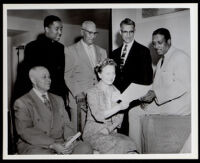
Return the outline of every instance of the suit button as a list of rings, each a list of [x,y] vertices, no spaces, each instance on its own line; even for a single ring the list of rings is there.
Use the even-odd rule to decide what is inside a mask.
[[[47,131],[44,131],[45,134],[47,134]]]

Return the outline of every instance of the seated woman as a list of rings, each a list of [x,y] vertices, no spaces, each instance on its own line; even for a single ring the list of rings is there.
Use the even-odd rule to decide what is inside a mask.
[[[94,87],[89,90],[87,94],[88,106],[87,119],[83,133],[83,139],[89,143],[93,148],[103,154],[105,153],[116,154],[137,153],[136,146],[132,139],[130,137],[117,133],[117,128],[121,125],[123,118],[123,114],[117,113],[121,110],[128,108],[129,104],[122,102],[117,104],[117,100],[120,95],[120,93],[114,85],[112,85],[115,78],[115,71],[116,63],[111,59],[107,58],[95,68],[95,72],[96,71],[100,80]]]

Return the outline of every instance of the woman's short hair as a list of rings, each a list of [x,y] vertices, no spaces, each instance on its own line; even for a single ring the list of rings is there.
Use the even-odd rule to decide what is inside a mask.
[[[111,65],[115,67],[117,66],[116,62],[112,59],[107,58],[101,62],[98,64],[96,64],[98,65],[94,68],[96,73],[101,73],[104,67],[108,66],[106,65]]]

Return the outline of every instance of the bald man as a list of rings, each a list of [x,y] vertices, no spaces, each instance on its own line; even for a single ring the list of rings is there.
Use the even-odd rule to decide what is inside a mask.
[[[96,75],[94,71],[94,67],[100,62],[104,60],[107,56],[106,50],[94,44],[94,41],[97,36],[98,32],[97,32],[95,23],[91,21],[85,21],[82,23],[81,32],[80,30],[82,38],[79,42],[65,48],[65,82],[71,91],[71,93],[69,96],[69,104],[71,108],[72,120],[75,126],[74,126],[76,129],[77,119],[76,115],[77,109],[77,105],[78,103],[82,103],[84,107],[85,100],[85,96],[88,89],[92,87],[97,83],[97,79]],[[79,130],[82,130],[84,126],[85,122],[85,118],[86,114],[84,110],[82,108],[81,112],[82,118],[81,127],[83,127]]]
[[[49,72],[46,68],[41,66],[37,66],[30,69],[29,73],[29,77],[32,83],[33,87],[29,92],[21,97],[15,101],[14,105],[15,115],[15,119],[16,127],[19,138],[17,145],[19,155],[20,154],[87,154],[92,153],[90,146],[81,141],[76,141],[71,145],[66,148],[64,144],[71,139],[71,138],[75,133],[70,122],[67,112],[66,113],[63,100],[61,97],[48,92],[51,84],[51,80]]]

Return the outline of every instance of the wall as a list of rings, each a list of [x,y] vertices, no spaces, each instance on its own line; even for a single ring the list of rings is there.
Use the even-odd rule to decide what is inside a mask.
[[[186,53],[190,54],[191,49],[190,40],[190,11],[186,10],[174,13],[157,16],[146,18],[142,18],[142,9],[128,9],[130,10],[122,9],[115,9],[113,10],[112,11],[112,23],[113,27],[112,40],[112,50],[116,49],[120,45],[121,41],[116,41],[118,38],[117,32],[119,32],[119,25],[122,19],[126,17],[130,18],[135,21],[136,25],[136,28],[135,39],[142,44],[148,47],[150,46],[153,31],[157,29],[158,28],[163,27],[169,29],[170,32],[172,37],[172,44],[178,48],[183,49]],[[153,64],[156,65],[158,58],[159,57],[154,55],[156,54],[152,54]]]

